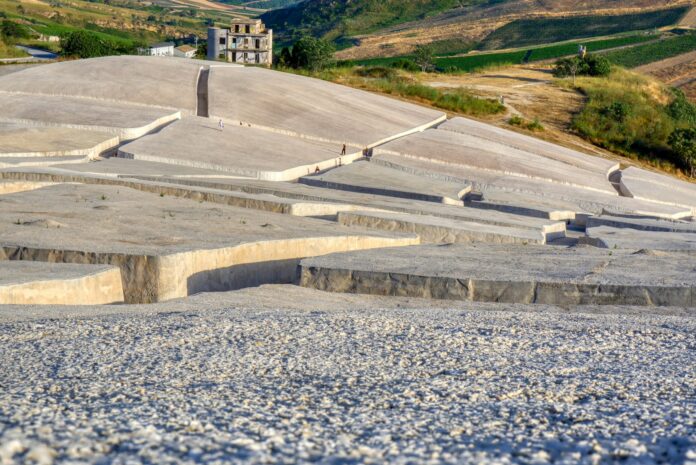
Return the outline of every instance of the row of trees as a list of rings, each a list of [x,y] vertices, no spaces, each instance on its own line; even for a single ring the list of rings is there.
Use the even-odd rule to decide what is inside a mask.
[[[134,53],[139,45],[133,42],[118,42],[106,39],[93,32],[85,30],[76,30],[61,38],[62,55],[66,56],[84,58],[89,58],[102,56],[126,54]]]

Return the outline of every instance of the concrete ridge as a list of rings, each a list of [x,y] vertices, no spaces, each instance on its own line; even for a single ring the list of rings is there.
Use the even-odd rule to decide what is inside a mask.
[[[53,122],[49,122],[36,119],[10,118],[0,116],[0,122],[23,124],[34,127],[60,127],[110,133],[115,134],[119,137],[120,142],[123,142],[136,139],[155,131],[177,120],[181,119],[181,111],[175,111],[174,113],[156,119],[150,123],[143,126],[132,128],[120,128],[113,126],[85,125],[79,124]]]
[[[98,102],[106,102],[131,105],[137,107],[141,107],[158,109],[177,112],[192,113],[188,110],[169,106],[156,105],[130,101],[125,101],[117,99],[113,99],[100,97],[100,98],[82,95],[55,93],[32,92],[4,90],[0,89],[0,93],[15,95],[22,95],[42,97],[42,96],[49,97],[62,97],[93,101]]]
[[[20,152],[6,153],[0,152],[0,158],[43,158],[50,157],[73,156],[86,156],[90,159],[94,159],[96,158],[105,152],[115,149],[119,144],[119,137],[116,136],[99,143],[93,146],[79,149],[59,151],[29,152]]]

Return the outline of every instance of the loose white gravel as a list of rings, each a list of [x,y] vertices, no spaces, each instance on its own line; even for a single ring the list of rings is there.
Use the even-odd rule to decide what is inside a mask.
[[[315,311],[276,309],[233,309],[6,321],[0,324],[0,464],[38,463],[97,464],[174,463],[431,463],[696,464],[696,318],[685,316],[482,311],[473,303],[468,309],[379,309]]]

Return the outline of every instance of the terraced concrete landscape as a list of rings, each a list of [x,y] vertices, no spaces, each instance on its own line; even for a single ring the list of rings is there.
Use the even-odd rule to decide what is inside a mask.
[[[0,75],[0,335],[0,463],[382,463],[691,463],[696,461],[696,327],[696,185],[663,174],[621,164],[465,118],[319,80],[262,69],[170,58],[124,56],[62,62],[26,68]]]

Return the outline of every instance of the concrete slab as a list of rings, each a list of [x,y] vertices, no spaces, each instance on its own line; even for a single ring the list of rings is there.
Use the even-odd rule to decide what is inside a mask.
[[[609,251],[587,247],[566,248],[528,245],[524,247],[487,244],[438,246],[429,245],[331,255],[303,260],[301,284],[306,287],[336,292],[362,293],[382,295],[417,296],[441,299],[565,305],[591,304],[596,305],[624,304],[654,306],[693,306],[696,302],[696,270],[693,266],[695,255],[691,253]]]
[[[571,186],[608,194],[616,194],[615,190],[603,172],[593,171],[503,145],[484,140],[461,133],[436,129],[415,134],[393,141],[374,150],[375,157],[379,158],[381,154],[389,154],[426,161],[446,167],[455,167],[485,171],[495,175],[504,175],[517,178],[547,181],[566,186]]]
[[[0,106],[4,109],[0,117],[0,121],[19,123],[35,126],[52,126],[103,132],[118,136],[121,141],[135,139],[180,118],[180,111],[156,108],[113,102],[96,102],[90,99],[60,96],[41,96],[0,92]]]
[[[666,204],[691,208],[694,216],[696,216],[696,184],[687,182],[668,176],[634,167],[630,167],[621,171],[621,179],[620,184],[623,195],[633,198]]]
[[[426,215],[421,215],[387,212],[357,212],[342,212],[338,214],[338,222],[344,226],[359,227],[389,231],[418,234],[422,242],[433,243],[463,243],[480,242],[514,244],[546,244],[547,234],[529,229],[516,228],[442,218]],[[565,237],[565,229],[553,233],[553,238]]]
[[[499,144],[565,163],[591,171],[597,171],[603,173],[607,178],[619,169],[619,163],[611,160],[573,150],[529,136],[470,119],[459,117],[455,117],[440,125],[438,129],[450,131],[468,135],[482,140],[482,145],[490,143]]]
[[[510,209],[506,211],[523,214],[530,209],[534,211],[540,203],[543,207],[552,209],[557,203],[559,212],[568,211],[569,207],[579,214],[591,213],[597,215],[604,213],[632,214],[671,219],[678,219],[692,216],[691,208],[669,205],[619,196],[618,192],[607,193],[535,179],[507,175],[485,170],[461,166],[436,163],[426,160],[386,154],[381,154],[370,162],[380,164],[411,173],[452,182],[470,182],[474,186],[474,190],[483,193],[483,199],[493,204],[507,205]]]
[[[210,114],[216,118],[223,118],[232,123],[242,122],[254,126],[273,128],[278,131],[329,141],[335,144],[350,143],[361,147],[370,146],[413,131],[426,128],[445,119],[444,113],[382,96],[316,79],[254,67],[242,68],[212,68],[209,79],[209,102]]]
[[[215,171],[225,174],[275,181],[295,180],[300,177],[314,172],[318,168],[322,170],[350,162],[363,156],[360,147],[349,147],[346,156],[341,156],[342,146],[290,136],[241,125],[227,125],[221,131],[217,121],[206,118],[189,117],[175,123],[152,135],[140,139],[119,148],[119,157]]]
[[[264,279],[286,281],[294,279],[297,262],[301,257],[343,250],[412,244],[418,241],[415,237],[344,228],[325,221],[295,217],[146,193],[118,186],[72,185],[61,184],[30,191],[5,195],[0,198],[0,259],[77,263],[110,264],[121,268],[126,302],[148,302],[165,300],[211,290],[224,290],[262,283]]]
[[[463,199],[471,190],[471,184],[461,183],[453,183],[419,176],[367,161],[359,161],[352,164],[336,168],[324,173],[306,176],[300,179],[301,183],[311,186],[396,197],[455,205],[463,205]]]
[[[44,263],[21,261],[0,261],[0,304],[31,305],[95,305],[121,303],[124,299],[120,270],[116,267],[103,265],[93,265]]]
[[[23,124],[0,122],[0,157],[5,158],[11,157],[26,158],[32,157],[71,156],[85,156],[89,158],[97,157],[104,152],[115,148],[119,142],[119,138],[106,132],[96,131],[88,131],[77,129],[61,127],[40,127]]]
[[[43,187],[54,185],[54,183],[29,182],[21,181],[8,181],[2,180],[0,183],[0,195],[9,194],[42,188]]]
[[[87,164],[49,168],[31,168],[0,171],[0,179],[9,179],[17,181],[50,182],[73,182],[103,185],[119,185],[149,192],[171,196],[200,199],[211,202],[302,216],[336,216],[338,212],[375,209],[428,215],[480,223],[551,232],[557,231],[564,224],[557,221],[499,212],[481,210],[414,200],[312,187],[297,183],[236,179],[193,177],[129,176],[100,175],[71,170],[73,166],[83,167]],[[103,162],[88,164],[98,166]]]
[[[692,233],[696,233],[696,222],[690,221],[669,221],[651,218],[630,216],[601,215],[588,218],[587,223],[587,228],[593,228],[603,226],[607,226],[613,228],[624,228],[642,231],[669,232]]]
[[[166,163],[161,163],[113,157],[92,160],[88,163],[73,164],[68,167],[60,166],[58,168],[76,173],[92,174],[102,176],[124,177],[135,176],[162,177],[196,179],[219,179],[223,180],[234,179],[247,179],[246,177],[231,175],[217,171],[201,169]]]
[[[607,249],[654,250],[677,251],[687,250],[696,251],[696,235],[693,231],[689,232],[671,232],[648,230],[639,230],[624,228],[617,228],[609,226],[595,226],[586,229],[587,236],[579,239],[581,243]]]
[[[74,156],[59,156],[39,157],[35,156],[23,157],[0,157],[0,169],[5,168],[43,167],[63,165],[67,164],[86,163],[90,161],[89,155],[76,155]]]
[[[82,60],[68,61],[33,67],[4,76],[0,76],[0,90],[38,95],[55,95],[87,97],[110,102],[128,102],[140,105],[148,105],[178,109],[190,113],[195,113],[197,105],[196,84],[201,67],[208,64],[196,60],[168,57],[126,56],[111,56]]]

